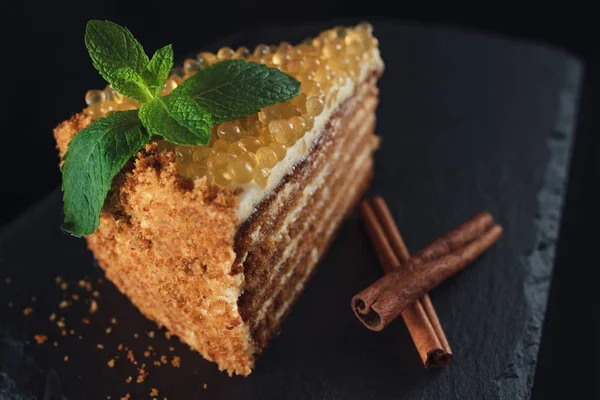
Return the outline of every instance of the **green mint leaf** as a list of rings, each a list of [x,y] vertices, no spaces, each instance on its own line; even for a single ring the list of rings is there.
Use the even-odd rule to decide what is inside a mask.
[[[90,20],[86,26],[85,43],[91,58],[94,66],[100,73],[105,80],[112,84],[115,79],[115,75],[116,71],[122,68],[129,68],[141,76],[143,76],[149,63],[149,60],[142,46],[134,37],[128,29],[109,21]],[[126,96],[127,94],[121,93]]]
[[[210,136],[210,129],[212,125],[212,120],[210,114],[206,113],[193,99],[183,96],[176,96],[172,95],[163,97],[159,97],[142,105],[139,112],[139,116],[142,122],[151,134],[161,136],[168,141],[176,144],[187,145],[204,145],[208,143]]]
[[[147,80],[155,95],[159,95],[163,89],[165,83],[169,76],[174,63],[174,57],[173,50],[171,45],[168,45],[156,51],[149,62],[148,69],[150,76]]]
[[[63,177],[62,184],[65,218],[62,228],[78,237],[91,234],[99,227],[99,216],[113,179],[121,170],[130,158],[151,140],[151,136],[142,126],[136,110],[122,112],[116,112],[97,120],[82,130],[70,141],[67,153],[63,157],[64,162],[61,168]]]
[[[111,83],[112,87],[118,92],[125,96],[130,98],[140,103],[143,103],[151,100],[155,97],[149,88],[146,82],[142,76],[132,69],[128,67],[116,69],[113,74],[113,79]]]
[[[268,67],[262,64],[240,60],[228,60],[214,64],[199,71],[176,88],[172,93],[177,96],[184,96],[192,98],[204,109],[211,114],[214,124],[240,119],[257,112],[264,107],[290,99],[300,94],[300,82],[288,75],[276,69]]]

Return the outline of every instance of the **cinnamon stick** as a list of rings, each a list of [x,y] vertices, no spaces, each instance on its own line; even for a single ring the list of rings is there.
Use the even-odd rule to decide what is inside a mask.
[[[481,214],[435,241],[422,251],[418,253],[419,257],[413,257],[405,264],[405,268],[395,270],[387,274],[352,298],[352,307],[356,315],[366,327],[372,330],[380,331],[418,299],[473,261],[498,240],[502,233],[502,228],[498,225],[494,225],[485,232],[480,232],[489,226],[490,222],[488,214]],[[429,261],[433,254],[439,258]],[[451,251],[444,255],[443,251]]]
[[[430,298],[427,293],[411,305],[401,314],[426,368],[439,367],[449,364],[452,360],[452,351]],[[410,254],[390,211],[384,199],[378,196],[370,200],[375,214],[396,256],[401,263],[406,263],[410,258]]]

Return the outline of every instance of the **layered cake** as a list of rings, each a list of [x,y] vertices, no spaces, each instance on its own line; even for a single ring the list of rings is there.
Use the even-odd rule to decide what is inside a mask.
[[[278,331],[344,218],[368,186],[373,172],[373,153],[379,143],[374,131],[378,91],[376,83],[383,70],[377,42],[368,23],[353,27],[337,27],[294,46],[284,42],[277,46],[258,45],[254,50],[222,48],[215,54],[201,53],[174,70],[165,85],[163,94],[167,94],[198,70],[227,59],[243,59],[277,68],[301,82],[300,96],[268,107],[243,119],[219,124],[213,127],[209,144],[205,146],[174,145],[164,140],[152,141],[127,164],[114,180],[101,212],[99,228],[86,238],[89,247],[110,280],[149,318],[162,326],[230,374],[250,375],[256,358]],[[88,107],[57,127],[54,132],[61,157],[67,151],[71,138],[93,121],[114,111],[135,109],[138,105],[108,87],[102,91],[89,91],[86,97]]]

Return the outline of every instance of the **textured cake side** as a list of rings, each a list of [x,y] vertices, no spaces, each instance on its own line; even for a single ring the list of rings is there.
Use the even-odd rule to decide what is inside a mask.
[[[332,238],[343,217],[366,188],[372,174],[372,154],[379,140],[374,136],[375,114],[378,91],[375,85],[378,75],[374,73],[356,88],[354,94],[338,107],[329,119],[307,158],[297,165],[270,196],[263,201],[248,221],[241,226],[236,237],[236,268],[243,269],[245,276],[244,291],[239,301],[239,308],[243,318],[248,323],[255,342],[256,352],[260,353],[270,338],[274,336],[288,311],[300,292]]]
[[[207,184],[205,179],[192,181],[179,178],[173,153],[154,154],[153,146],[149,146],[113,181],[113,186],[102,211],[98,230],[87,238],[88,245],[109,279],[136,305],[145,316],[164,326],[209,360],[217,362],[220,369],[244,375],[250,374],[253,358],[249,333],[238,312],[237,303],[243,278],[243,273],[231,273],[234,259],[233,242],[238,223],[235,213],[238,198],[228,190]],[[79,114],[55,129],[55,135],[61,155],[65,152],[69,140],[90,121]]]

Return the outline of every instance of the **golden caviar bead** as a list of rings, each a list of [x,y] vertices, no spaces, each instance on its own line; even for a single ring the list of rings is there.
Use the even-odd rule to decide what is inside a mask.
[[[373,26],[368,22],[364,21],[360,23],[359,23],[356,29],[361,32],[365,32],[369,34],[372,34],[373,30]]]
[[[240,127],[237,123],[233,122],[227,122],[219,125],[217,129],[217,134],[220,139],[230,142],[232,142],[240,139],[242,135]]]
[[[202,52],[198,54],[197,55],[197,59],[201,64],[205,63],[209,65],[214,63],[218,60],[215,54],[208,52]]]
[[[301,58],[300,60],[293,60],[287,63],[286,68],[287,71],[291,73],[296,73],[300,72],[304,70],[304,62]]]
[[[307,97],[306,94],[302,93],[298,96],[297,96],[291,100],[292,104],[296,105],[301,112],[302,113],[306,112],[306,101]]]
[[[253,152],[245,151],[243,152],[238,154],[238,159],[244,160],[245,161],[249,163],[253,168],[257,166],[259,163],[258,157]]]
[[[86,111],[86,114],[93,118],[94,118],[98,117],[102,115],[102,112],[101,103],[95,103],[86,108],[85,113]]]
[[[323,94],[322,89],[321,91],[321,86],[318,82],[312,81],[308,81],[310,82],[304,83],[302,85],[302,92],[303,92],[309,96],[322,96]]]
[[[196,146],[192,156],[192,160],[195,162],[199,162],[204,161],[214,154],[216,154],[216,150],[214,148],[206,146]]]
[[[228,151],[230,143],[222,139],[218,139],[212,144],[212,148],[217,152],[224,151]]]
[[[236,142],[231,143],[228,150],[230,154],[238,155],[242,153],[247,151],[247,150],[244,144],[240,141],[236,141]]]
[[[323,46],[322,52],[323,56],[330,59],[336,57],[340,53],[342,48],[340,43],[337,41],[333,41]]]
[[[246,150],[254,153],[261,147],[261,142],[256,137],[250,136],[246,136],[241,138],[240,141],[244,146]]]
[[[318,97],[312,96],[313,97],[309,97],[306,101],[306,106],[307,114],[310,116],[316,116],[321,114],[324,108],[324,103],[322,99]]]
[[[261,57],[269,53],[270,51],[270,47],[264,44],[259,44],[255,49],[253,53],[255,56],[260,57]]]
[[[311,130],[314,126],[314,117],[312,116],[306,116],[308,117],[304,118],[305,122],[306,130],[307,131]]]
[[[161,140],[157,142],[157,152],[170,152],[174,151],[175,147],[176,146],[169,142],[164,140]]]
[[[289,121],[292,125],[297,139],[303,137],[306,131],[306,124],[303,118],[299,116],[294,116],[289,119]]]
[[[275,65],[279,66],[283,65],[288,62],[290,58],[288,54],[283,50],[279,49],[273,56],[272,61]]]
[[[232,178],[227,169],[221,168],[210,172],[212,172],[214,176],[214,183],[222,187],[225,187],[232,183]]]
[[[187,177],[194,179],[210,174],[212,174],[210,170],[204,165],[200,163],[194,162],[187,164],[186,173]]]
[[[194,146],[177,145],[176,147],[175,145],[175,153],[177,160],[179,163],[183,163],[191,161],[193,152],[194,152]]]
[[[224,168],[227,163],[229,160],[228,154],[225,152],[222,151],[218,152],[214,155],[209,157],[206,164],[209,169],[214,172],[215,171],[220,168]]]
[[[247,58],[250,54],[250,53],[247,47],[243,46],[240,46],[235,52],[233,56],[234,59],[243,59]]]
[[[274,149],[270,147],[262,147],[256,151],[256,155],[259,163],[261,167],[265,168],[273,168],[277,164],[278,160],[278,156]]]
[[[163,91],[162,90],[161,95],[166,95],[172,92],[178,85],[178,84],[175,79],[171,78],[169,78],[165,83]]]
[[[270,143],[269,146],[275,153],[280,161],[284,159],[287,153],[287,148],[284,144],[273,142],[275,143]]]
[[[225,60],[230,59],[233,57],[234,53],[233,49],[230,48],[230,47],[224,46],[226,47],[222,47],[217,53],[217,58],[220,60]]]
[[[102,102],[103,100],[103,96],[101,91],[97,90],[90,90],[86,93],[85,97],[86,105],[90,105]]]
[[[246,160],[239,158],[228,161],[227,170],[232,180],[239,183],[246,183],[250,182],[253,178],[253,167]]]
[[[302,111],[299,106],[291,102],[286,102],[281,104],[281,108],[283,108],[281,115],[282,118],[290,118],[293,116],[298,116],[302,114]]]
[[[194,59],[189,58],[184,61],[183,66],[184,71],[188,74],[190,74],[194,73],[202,68],[202,67],[201,63]]]
[[[261,122],[266,125],[272,120],[278,118],[280,115],[277,105],[272,105],[274,106],[269,106],[264,108],[258,113],[258,117]]]
[[[272,135],[274,139],[277,143],[286,144],[293,144],[295,137],[295,133],[293,125],[289,121],[285,119],[277,119],[279,120],[274,120],[269,123],[269,130]]]
[[[256,183],[263,188],[265,188],[268,182],[269,177],[271,173],[271,171],[267,168],[255,168],[254,171],[253,178]]]

